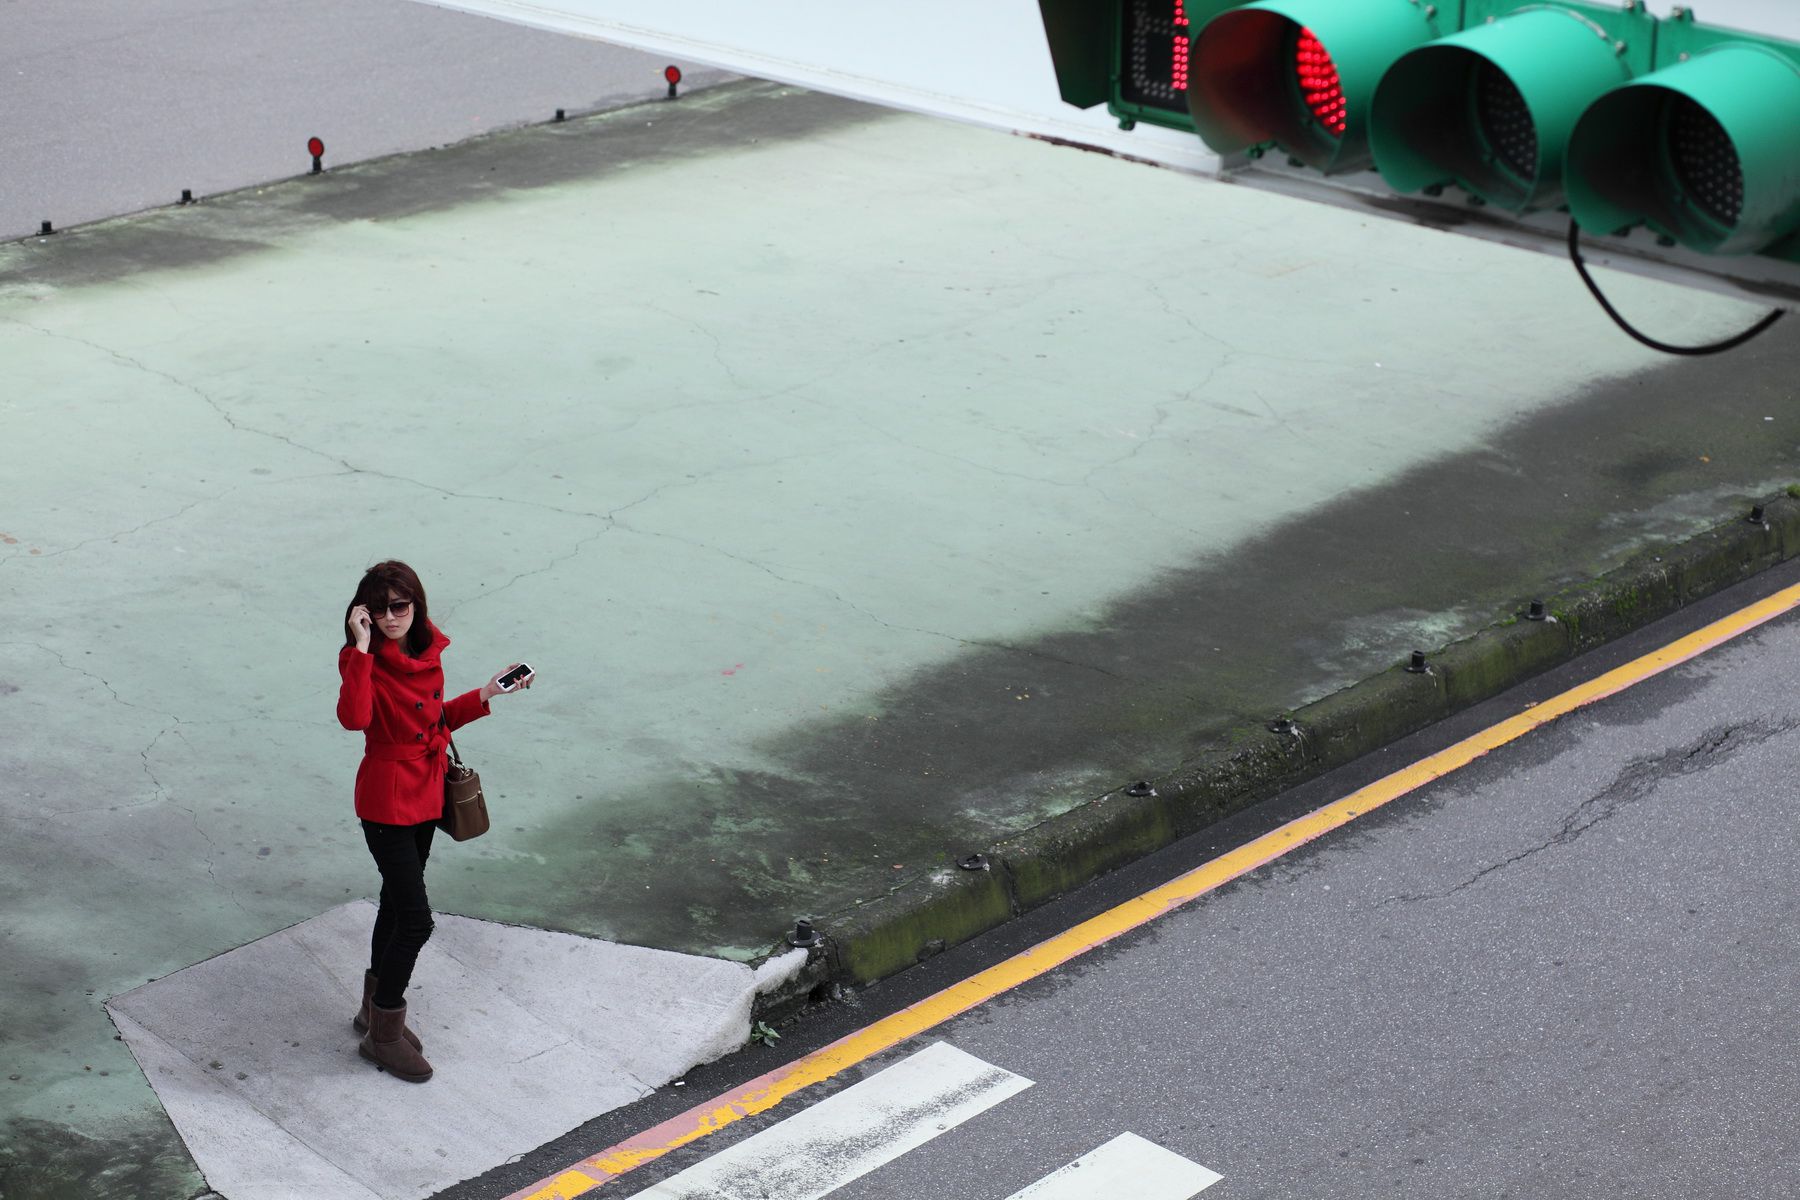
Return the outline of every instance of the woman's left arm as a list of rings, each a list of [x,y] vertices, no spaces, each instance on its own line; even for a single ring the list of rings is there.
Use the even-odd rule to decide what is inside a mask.
[[[453,731],[466,724],[489,714],[490,709],[483,694],[485,689],[474,689],[445,701],[444,709],[445,719],[449,729]]]
[[[497,672],[481,688],[472,690],[449,700],[445,705],[446,724],[452,731],[471,721],[490,714],[491,710],[489,703],[494,696],[515,694],[530,687],[532,681],[529,677],[525,682],[510,691],[503,691],[498,685],[499,678],[520,664],[515,663]]]

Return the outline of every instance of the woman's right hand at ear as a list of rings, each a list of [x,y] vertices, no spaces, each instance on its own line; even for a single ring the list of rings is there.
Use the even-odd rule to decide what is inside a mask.
[[[347,622],[348,630],[354,639],[358,650],[365,653],[369,651],[371,637],[372,619],[367,606],[358,604],[352,608]]]

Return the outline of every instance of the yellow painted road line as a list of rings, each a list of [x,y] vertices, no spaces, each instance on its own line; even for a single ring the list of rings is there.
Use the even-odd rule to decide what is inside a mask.
[[[1221,886],[1572,711],[1612,695],[1712,649],[1800,605],[1800,585],[1795,585],[1490,727],[1333,802],[889,1016],[513,1194],[508,1200],[567,1200],[744,1118],[766,1111],[792,1095],[934,1027]]]

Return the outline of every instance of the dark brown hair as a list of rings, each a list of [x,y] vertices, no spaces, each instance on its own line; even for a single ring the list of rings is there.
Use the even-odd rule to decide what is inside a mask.
[[[345,614],[346,646],[355,645],[355,638],[349,629],[350,612],[357,605],[387,604],[391,593],[413,602],[413,621],[403,640],[403,650],[410,657],[422,657],[429,648],[433,639],[428,614],[426,593],[417,575],[404,561],[388,560],[374,565],[366,571]],[[373,630],[372,637],[380,631]]]

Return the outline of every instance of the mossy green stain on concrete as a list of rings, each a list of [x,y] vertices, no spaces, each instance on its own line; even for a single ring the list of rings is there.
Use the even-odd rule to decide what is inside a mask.
[[[163,1111],[145,1089],[148,1104],[131,1114],[108,1114],[97,1122],[66,1114],[59,1120],[11,1118],[0,1124],[0,1194],[11,1200],[69,1200],[76,1197],[136,1197],[184,1200],[206,1193],[205,1183]]]
[[[831,960],[834,979],[847,983],[865,983],[894,973],[895,965],[917,963],[1004,921],[1015,913],[1005,876],[991,869],[967,871],[948,867],[914,883],[901,894],[874,898],[841,915],[833,923],[826,955]]]
[[[1516,684],[1578,652],[1577,624],[1501,622],[1440,650],[1423,673],[1395,667],[1297,711],[1292,730],[1235,729],[1227,740],[1237,749],[1201,756],[1147,791],[1108,795],[997,845],[1014,911],[1029,909],[1313,775],[1343,765]],[[1772,502],[1768,527],[1748,530],[1738,522],[1701,534],[1674,550],[1687,565],[1678,582],[1653,559],[1642,559],[1570,589],[1574,610],[1596,610],[1609,617],[1598,634],[1590,623],[1587,645],[1617,636],[1792,557],[1800,545],[1800,508]],[[946,917],[940,897],[890,896],[886,923],[868,930],[860,920],[843,936],[851,942],[836,953],[840,979],[865,983],[905,968],[912,948],[928,937],[939,950],[958,931],[979,932],[977,912],[966,909]]]

